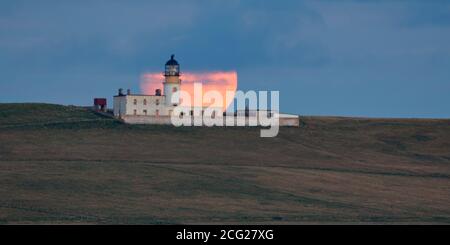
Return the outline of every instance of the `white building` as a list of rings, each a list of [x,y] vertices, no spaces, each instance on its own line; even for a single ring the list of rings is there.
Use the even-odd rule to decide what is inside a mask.
[[[163,95],[159,89],[155,91],[155,95],[151,95],[131,94],[129,89],[125,95],[120,88],[118,95],[114,96],[114,116],[121,118],[128,116],[170,116],[175,106],[177,106],[180,101],[173,97],[174,104],[172,101],[173,94],[180,89],[181,82],[180,77],[180,71],[178,62],[174,59],[174,55],[172,55],[170,60],[166,62],[164,75],[166,80],[163,83]]]

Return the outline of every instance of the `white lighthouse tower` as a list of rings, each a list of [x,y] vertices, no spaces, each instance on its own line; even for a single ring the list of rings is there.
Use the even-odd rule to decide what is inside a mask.
[[[180,78],[180,74],[179,63],[174,59],[174,55],[171,55],[171,59],[166,62],[165,67],[165,74],[164,72],[165,79],[164,84],[163,82],[164,88],[165,102],[167,106],[177,106],[179,103],[179,96],[175,96],[174,93],[180,90],[181,81]]]

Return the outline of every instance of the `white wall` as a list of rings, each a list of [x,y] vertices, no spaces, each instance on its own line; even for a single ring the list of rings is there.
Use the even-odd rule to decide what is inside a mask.
[[[148,116],[156,116],[158,112],[159,116],[167,116],[172,109],[173,111],[174,106],[166,106],[165,101],[165,96],[145,95],[126,95],[122,96],[114,96],[114,115],[118,117],[119,116],[129,115]]]
[[[113,106],[114,116],[119,117],[126,115],[126,100],[125,96],[114,96],[113,101]]]
[[[180,91],[180,83],[171,83],[165,82],[164,85],[164,95],[166,98],[166,105],[171,107],[172,103],[171,101],[174,94],[173,90],[175,87],[176,91]],[[177,101],[176,104],[179,104],[179,98],[179,97],[174,99]]]

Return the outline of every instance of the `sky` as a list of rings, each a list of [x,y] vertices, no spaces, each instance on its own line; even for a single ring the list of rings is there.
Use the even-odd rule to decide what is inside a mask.
[[[118,1],[113,0],[93,1],[42,1],[1,0],[0,8],[0,103],[19,102],[39,102],[81,105],[90,105],[94,97],[107,97],[110,105],[113,96],[120,87],[140,92],[140,82],[143,74],[163,71],[165,63],[173,53],[181,66],[181,71],[202,73],[214,71],[237,72],[239,90],[279,90],[281,112],[305,115],[366,116],[371,117],[417,117],[450,118],[450,1],[389,0],[385,1],[360,0],[348,1],[317,0],[309,1],[210,0],[206,1]]]

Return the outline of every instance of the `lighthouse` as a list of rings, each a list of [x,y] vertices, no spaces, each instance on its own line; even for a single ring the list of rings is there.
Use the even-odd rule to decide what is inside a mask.
[[[176,94],[174,93],[180,90],[181,81],[180,78],[180,67],[178,62],[174,59],[174,55],[171,55],[171,59],[167,61],[165,65],[165,73],[164,71],[165,80],[163,83],[164,94],[165,98],[165,102],[167,106],[177,106],[179,103],[179,98],[178,93]]]
[[[222,124],[225,116],[233,117],[230,120],[236,122],[241,113],[238,111],[233,115],[227,115],[223,113],[222,105],[218,106],[210,105],[206,106],[202,104],[193,106],[189,105],[181,105],[181,99],[179,95],[181,84],[179,63],[174,59],[174,55],[171,55],[170,59],[165,64],[164,79],[162,82],[159,73],[157,77],[163,84],[163,95],[160,88],[156,89],[154,94],[138,94],[132,93],[130,89],[127,89],[125,94],[123,89],[119,87],[117,95],[113,97],[113,113],[115,117],[121,119],[126,123],[135,124],[173,124],[172,118],[185,119],[191,122],[196,126],[204,125],[209,126],[215,125],[218,126]],[[295,115],[280,114],[276,117],[280,119],[279,126],[299,126],[299,117]],[[250,122],[248,118],[258,118],[261,113],[272,115],[274,112],[260,111],[250,112],[246,110],[242,117],[246,120],[246,126]],[[102,103],[96,99],[95,104],[97,109]],[[104,100],[104,108],[106,108],[106,100]],[[258,119],[254,119],[258,122]],[[268,117],[273,118],[273,116]]]

